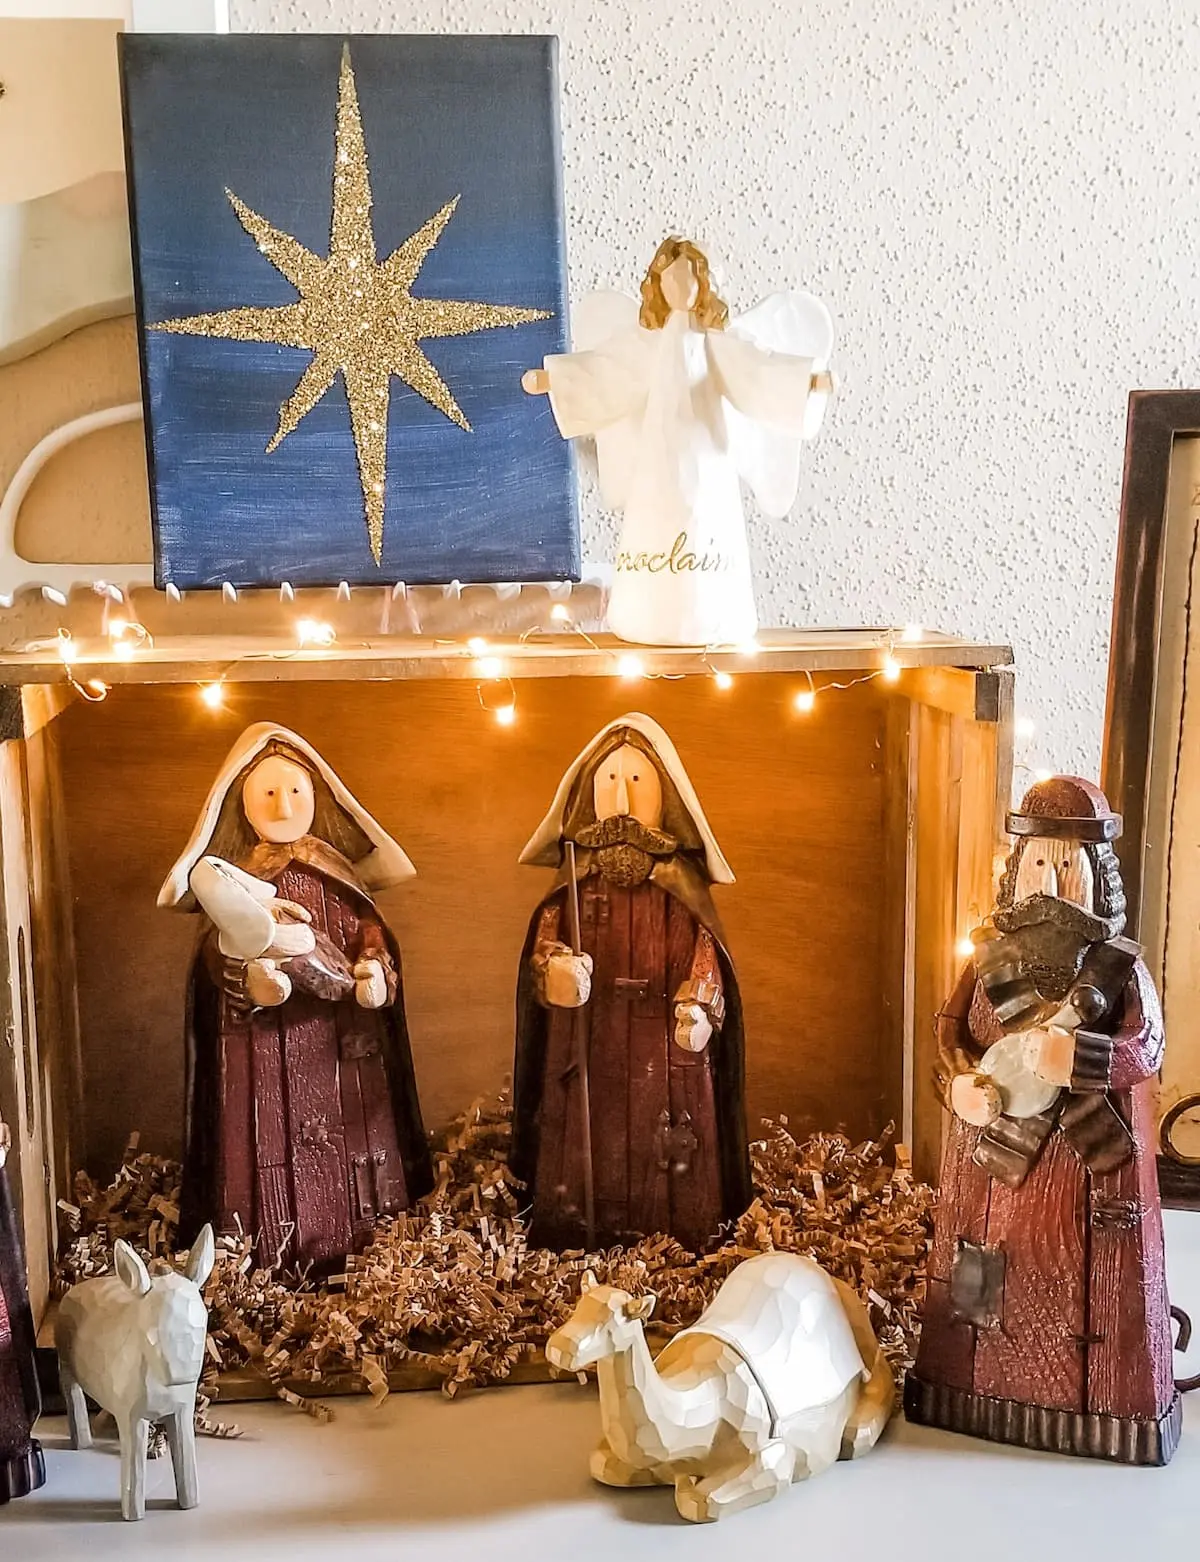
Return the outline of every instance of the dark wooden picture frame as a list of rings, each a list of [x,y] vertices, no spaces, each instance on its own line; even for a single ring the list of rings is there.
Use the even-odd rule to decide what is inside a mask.
[[[1183,812],[1200,789],[1186,786],[1187,748],[1200,753],[1200,744],[1187,736],[1200,730],[1200,508],[1200,390],[1135,391],[1130,394],[1108,678],[1102,780],[1112,806],[1125,816],[1120,851],[1131,933],[1141,938],[1167,1010],[1168,1055],[1164,1070],[1164,1127],[1167,1133],[1200,1102],[1200,1028],[1195,1041],[1181,1030],[1176,1007],[1184,997],[1177,969],[1181,961],[1172,942],[1172,896],[1181,890],[1176,871]],[[1165,1204],[1200,1209],[1200,1155],[1182,1152],[1166,1136],[1158,1164]],[[1182,954],[1191,970],[1192,952]]]

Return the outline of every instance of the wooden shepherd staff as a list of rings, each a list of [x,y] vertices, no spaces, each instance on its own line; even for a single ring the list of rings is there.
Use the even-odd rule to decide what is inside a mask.
[[[574,1065],[578,1075],[581,1113],[581,1142],[586,1240],[589,1251],[595,1247],[596,1235],[594,1188],[594,1172],[590,1108],[589,1063],[590,1027],[587,1005],[575,1009],[572,1017]],[[568,840],[566,844],[569,872],[569,929],[572,951],[577,957],[582,954],[580,915],[575,842]]]

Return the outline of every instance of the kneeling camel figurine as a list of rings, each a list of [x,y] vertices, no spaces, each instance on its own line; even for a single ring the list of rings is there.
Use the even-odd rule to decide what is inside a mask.
[[[711,1521],[772,1498],[792,1483],[821,1473],[839,1458],[854,1458],[874,1446],[890,1417],[895,1395],[892,1372],[878,1345],[865,1308],[851,1289],[809,1259],[789,1253],[767,1253],[739,1264],[694,1326],[676,1335],[653,1360],[643,1331],[656,1299],[650,1294],[636,1298],[585,1273],[581,1298],[570,1320],[550,1337],[545,1352],[551,1365],[570,1372],[597,1364],[603,1436],[589,1463],[593,1479],[612,1486],[674,1485],[677,1510],[687,1521]]]

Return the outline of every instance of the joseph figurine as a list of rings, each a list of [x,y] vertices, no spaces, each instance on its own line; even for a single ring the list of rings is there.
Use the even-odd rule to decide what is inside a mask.
[[[1095,785],[1062,775],[1036,784],[1007,822],[1014,840],[992,917],[973,935],[976,951],[938,1020],[939,1087],[951,1117],[943,1165],[918,1357],[905,1386],[905,1411],[910,1420],[1024,1446],[1141,1464],[1166,1464],[1180,1436],[1180,1403],[1173,1381],[1161,1214],[1154,1150],[1154,1079],[1165,1041],[1157,993],[1137,945],[1124,937],[1125,899],[1113,845],[1122,824]]]
[[[520,855],[521,863],[555,869],[554,881],[533,914],[520,965],[514,1081],[514,1170],[531,1191],[533,1240],[560,1248],[587,1245],[590,1192],[595,1243],[609,1245],[664,1231],[695,1252],[747,1207],[752,1194],[744,1116],[742,1012],[736,979],[709,887],[734,880],[672,742],[657,722],[631,713],[603,728],[569,767],[545,819]]]
[[[160,891],[159,906],[197,912],[197,866],[227,863],[271,887],[289,916],[310,926],[318,947],[287,981],[256,963],[229,957],[217,927],[205,920],[192,970],[187,1003],[187,1105],[180,1241],[188,1242],[206,1221],[225,1233],[239,1228],[257,1237],[259,1259],[327,1271],[368,1241],[377,1218],[400,1213],[431,1187],[432,1177],[407,1035],[399,947],[375,905],[374,894],[415,874],[408,857],[303,737],[264,722],[246,730],[232,749],[204,805],[196,830]]]

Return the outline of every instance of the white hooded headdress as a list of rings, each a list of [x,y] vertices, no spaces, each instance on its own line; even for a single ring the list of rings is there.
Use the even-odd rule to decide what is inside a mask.
[[[415,876],[416,870],[404,850],[363,807],[315,749],[297,733],[268,721],[248,727],[233,745],[209,793],[192,836],[164,882],[158,896],[157,906],[188,911],[199,909],[189,887],[189,876],[200,859],[206,854],[228,793],[245,769],[274,741],[296,750],[326,784],[338,805],[348,814],[370,842],[370,850],[354,864],[356,874],[364,888],[373,894]]]
[[[712,883],[733,883],[734,875],[717,842],[674,744],[661,726],[645,714],[634,712],[616,718],[595,735],[573,761],[562,778],[549,811],[520,854],[519,863],[527,865],[559,867],[562,855],[561,839],[564,819],[573,787],[579,775],[611,734],[617,729],[626,728],[636,732],[648,742],[677,792],[700,837],[704,850],[706,871]]]

